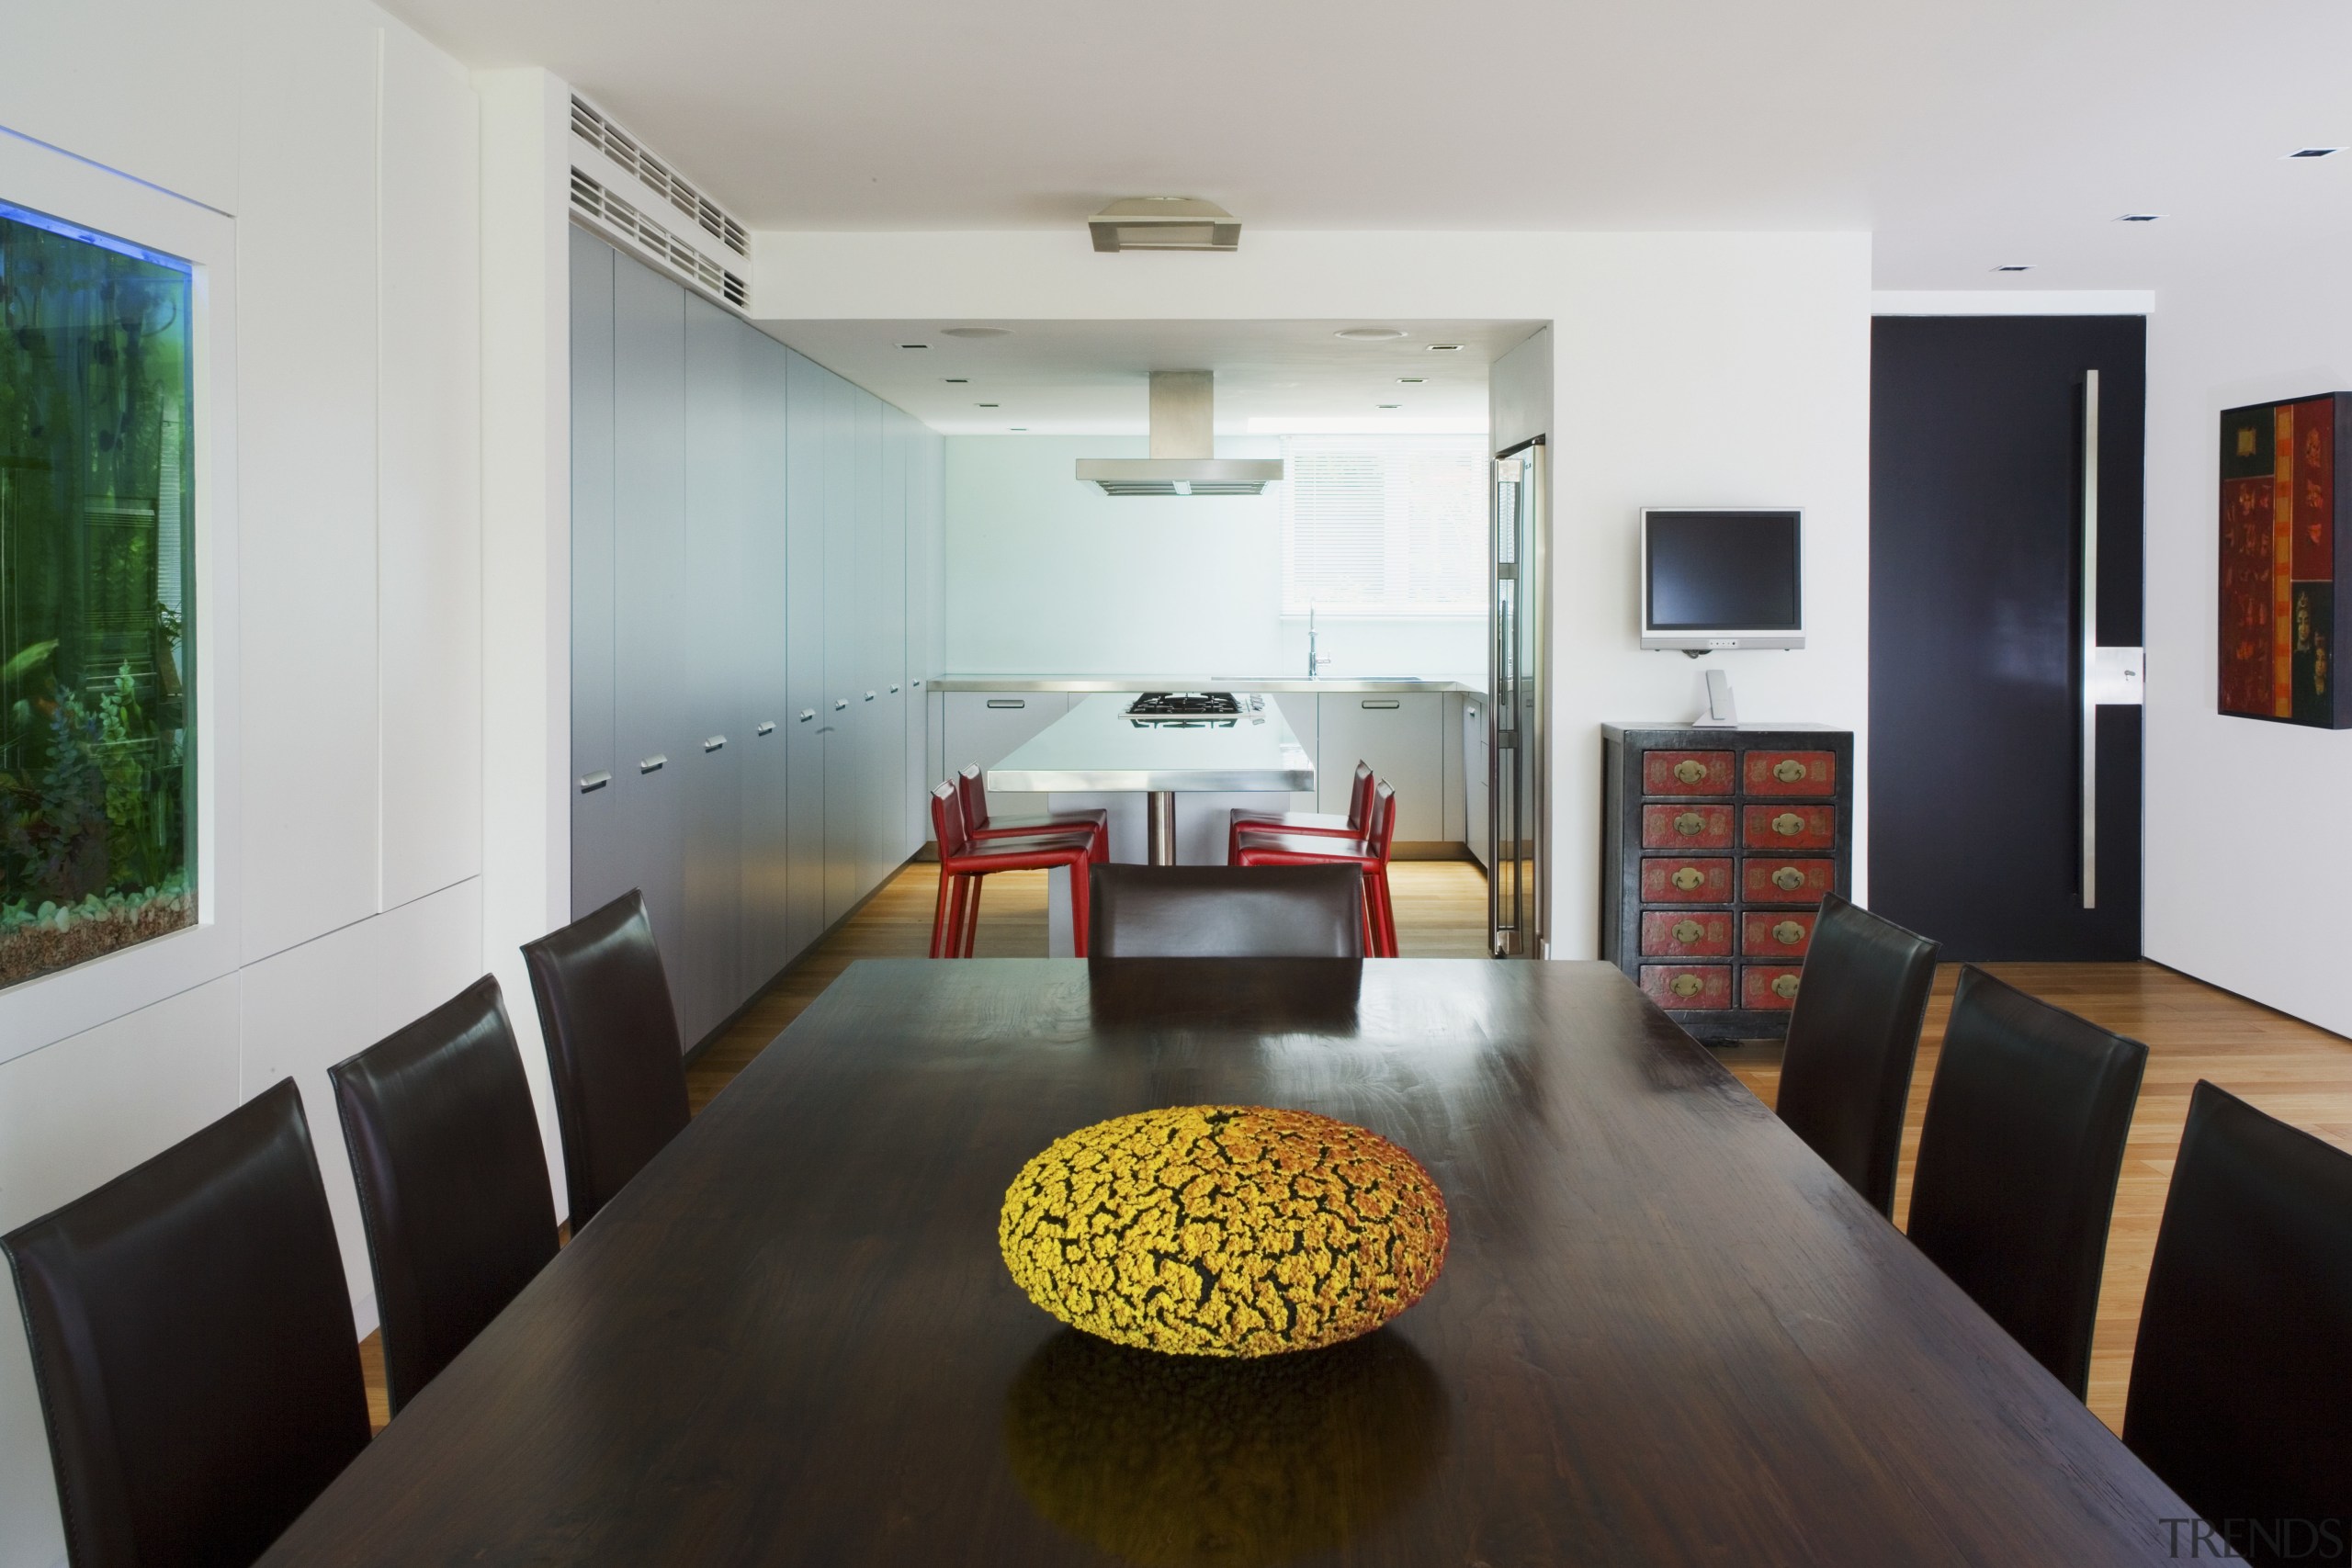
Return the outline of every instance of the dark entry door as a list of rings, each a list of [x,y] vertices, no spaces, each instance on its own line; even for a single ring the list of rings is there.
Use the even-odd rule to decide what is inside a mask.
[[[2084,582],[2086,457],[2096,457],[2096,643],[2138,649],[2142,640],[2142,491],[2145,323],[2139,316],[2010,318],[1878,318],[1873,329],[1869,902],[1878,912],[1943,942],[1946,959],[2083,960],[2137,958],[2141,926],[2141,709],[2124,705],[2095,707],[2095,784],[2086,810]],[[2086,389],[2096,370],[2097,445],[2085,449]]]

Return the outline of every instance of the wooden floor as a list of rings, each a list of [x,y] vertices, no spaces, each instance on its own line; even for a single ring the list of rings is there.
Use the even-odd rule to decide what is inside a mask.
[[[2013,985],[2150,1045],[2151,1056],[2131,1134],[2111,1233],[2090,1383],[2090,1408],[2112,1427],[2120,1425],[2142,1294],[2190,1089],[2200,1077],[2212,1079],[2274,1114],[2352,1149],[2352,1043],[2152,964],[1986,965]],[[689,1099],[697,1112],[851,963],[860,958],[921,956],[927,951],[936,880],[935,867],[917,863],[904,869],[760,998],[689,1066]],[[1480,869],[1467,862],[1395,862],[1390,871],[1405,957],[1483,957],[1487,885]],[[976,947],[980,956],[1040,956],[1046,953],[1046,872],[1004,874],[989,878]],[[1958,970],[1947,965],[1938,978],[1913,1084],[1897,1187],[1897,1223],[1905,1215],[1919,1128]],[[1732,1070],[1768,1104],[1777,1095],[1778,1044],[1750,1043],[1720,1053]],[[373,1417],[379,1429],[387,1419],[379,1340],[372,1334],[361,1348]]]

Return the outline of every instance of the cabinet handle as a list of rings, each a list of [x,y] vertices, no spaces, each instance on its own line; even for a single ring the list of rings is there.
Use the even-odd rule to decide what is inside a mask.
[[[1783,891],[1794,891],[1803,886],[1805,881],[1804,874],[1795,867],[1784,865],[1775,870],[1770,876],[1771,884]]]
[[[773,733],[776,727],[775,721],[762,721],[756,727],[755,735],[763,737]]]
[[[607,771],[598,771],[582,776],[577,781],[580,793],[591,793],[603,788],[610,783],[612,774]]]
[[[703,750],[707,753],[714,752],[722,749],[727,743],[727,738],[723,734],[708,737],[703,744]]]
[[[1695,919],[1685,919],[1677,922],[1672,929],[1672,937],[1679,943],[1687,945],[1698,942],[1704,934],[1703,927]]]
[[[1025,707],[1025,699],[987,699],[986,706],[992,709],[1021,709]]]
[[[803,709],[797,715],[797,722],[805,723],[809,722],[817,716],[816,710],[812,709]]]
[[[1804,832],[1807,825],[1804,818],[1793,812],[1783,812],[1771,818],[1770,825],[1774,832],[1782,836],[1793,837]]]
[[[900,685],[894,683],[887,688],[891,694],[899,694],[900,691]]]
[[[1707,767],[1699,761],[1685,760],[1675,764],[1672,772],[1675,778],[1683,784],[1697,784],[1707,777]]]
[[[1391,710],[1399,708],[1401,705],[1399,699],[1365,699],[1361,702],[1361,707],[1369,710]]]
[[[1783,974],[1773,978],[1769,988],[1777,996],[1784,999],[1793,999],[1799,990],[1800,981],[1798,975]]]
[[[1702,886],[1705,880],[1704,874],[1692,866],[1685,866],[1674,871],[1670,879],[1674,886],[1683,891],[1695,891]]]
[[[911,682],[911,686],[916,689],[920,689],[923,683],[922,680],[917,679]]]
[[[836,712],[845,711],[849,705],[846,699],[837,699],[833,705]]]
[[[1679,814],[1674,820],[1673,825],[1676,833],[1687,836],[1699,834],[1704,830],[1706,824],[1705,818],[1700,812],[1691,811]]]
[[[1669,983],[1668,988],[1678,997],[1688,998],[1700,993],[1704,987],[1704,983],[1699,976],[1686,973],[1675,976]]]
[[[639,765],[640,774],[648,774],[661,770],[665,766],[668,760],[665,754],[656,754],[641,760]]]
[[[869,703],[876,699],[876,693],[870,690],[864,694],[863,701]]]
[[[1805,935],[1805,929],[1801,923],[1794,920],[1782,920],[1772,926],[1770,933],[1774,941],[1782,946],[1792,946],[1803,941]]]
[[[1771,774],[1777,780],[1784,784],[1794,784],[1805,778],[1807,771],[1804,764],[1792,759],[1781,761],[1772,766]]]

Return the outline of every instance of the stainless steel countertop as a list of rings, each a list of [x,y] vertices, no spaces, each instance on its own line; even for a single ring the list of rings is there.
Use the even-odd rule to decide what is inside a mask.
[[[1131,722],[1124,714],[1132,698],[1123,693],[1091,696],[986,772],[986,785],[991,791],[1031,792],[1192,791],[1231,792],[1304,792],[1315,789],[1315,765],[1272,702],[1228,725],[1186,726]]]
[[[1066,676],[1027,675],[946,675],[931,681],[931,689],[941,692],[1010,692],[1121,693],[1210,690],[1233,692],[1409,694],[1419,692],[1485,694],[1484,678],[1418,677],[1328,677],[1317,679],[1187,674],[1170,675]]]

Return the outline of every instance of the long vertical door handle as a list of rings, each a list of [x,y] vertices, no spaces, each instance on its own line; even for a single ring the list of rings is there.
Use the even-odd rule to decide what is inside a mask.
[[[2086,910],[2097,908],[2097,705],[2098,526],[2100,376],[2096,368],[2086,370],[2083,410],[2082,514],[2083,521],[2078,687],[2080,705],[2080,763],[2081,907]]]

